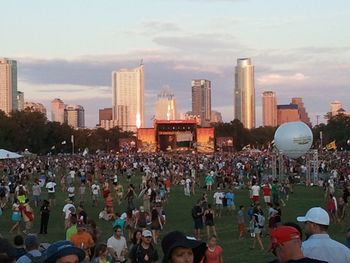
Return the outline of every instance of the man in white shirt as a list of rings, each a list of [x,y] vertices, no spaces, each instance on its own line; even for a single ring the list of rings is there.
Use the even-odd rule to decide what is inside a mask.
[[[97,181],[96,181],[92,184],[91,188],[92,194],[92,199],[93,203],[92,206],[95,206],[97,204],[97,200],[100,193],[100,187],[97,183]]]
[[[305,256],[311,258],[321,260],[332,263],[350,263],[350,249],[344,245],[330,238],[327,232],[330,223],[330,219],[328,213],[323,208],[319,207],[314,207],[307,211],[305,216],[297,217],[297,221],[304,222],[304,226],[305,234],[309,237],[302,244],[302,251]]]
[[[260,187],[257,182],[251,187],[252,195],[252,200],[254,203],[258,203],[260,199]]]
[[[220,187],[218,187],[216,192],[214,193],[213,197],[215,201],[216,213],[217,216],[220,217],[221,217],[222,207],[223,209],[223,202],[224,194],[225,193],[221,192]]]
[[[48,192],[48,198],[50,203],[50,207],[53,207],[55,204],[55,192],[56,182],[55,184],[54,180],[50,180],[46,185],[46,188]]]
[[[114,227],[115,234],[108,239],[107,242],[107,246],[109,253],[112,257],[115,263],[116,262],[125,262],[125,256],[127,252],[127,245],[126,240],[122,235],[122,231],[120,226],[116,224],[116,227]]]

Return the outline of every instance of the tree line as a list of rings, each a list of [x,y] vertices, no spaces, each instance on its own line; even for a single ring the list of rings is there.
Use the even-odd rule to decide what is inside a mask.
[[[22,152],[26,149],[31,152],[39,154],[46,154],[50,152],[54,154],[64,152],[72,152],[72,146],[71,139],[73,134],[75,152],[82,152],[86,147],[92,152],[99,150],[105,151],[114,150],[119,151],[119,140],[122,138],[131,138],[137,136],[130,132],[124,132],[117,127],[107,130],[102,128],[90,129],[75,129],[66,124],[48,121],[45,115],[39,112],[26,111],[15,111],[8,115],[0,110],[0,148],[12,151]],[[240,151],[244,146],[248,145],[252,148],[256,148],[260,149],[269,147],[272,141],[277,127],[262,127],[251,129],[246,129],[240,121],[236,119],[226,123],[219,123],[214,126],[216,137],[231,137],[233,140],[233,148]],[[319,148],[334,140],[338,148],[349,149],[348,141],[350,138],[350,117],[342,114],[340,114],[328,119],[327,123],[318,125],[312,128],[314,139],[314,147]]]

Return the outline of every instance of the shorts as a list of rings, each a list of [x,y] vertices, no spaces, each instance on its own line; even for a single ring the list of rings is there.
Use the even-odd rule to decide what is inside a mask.
[[[271,197],[269,196],[264,196],[264,199],[265,203],[270,203],[271,201]]]
[[[12,215],[11,220],[14,222],[19,222],[21,219],[21,213],[19,212],[13,212]]]
[[[256,234],[260,234],[262,230],[261,228],[257,227],[254,228],[254,233]]]
[[[207,220],[205,223],[206,226],[214,226],[214,224],[213,220]]]
[[[197,229],[203,229],[203,222],[202,218],[198,218],[200,219],[194,219],[194,228]]]
[[[48,193],[48,199],[55,199],[55,193]]]
[[[33,198],[34,203],[35,202],[39,202],[40,200],[40,195],[34,195],[32,196]]]
[[[252,201],[254,202],[258,202],[259,200],[259,196],[254,195],[253,197],[252,195]]]

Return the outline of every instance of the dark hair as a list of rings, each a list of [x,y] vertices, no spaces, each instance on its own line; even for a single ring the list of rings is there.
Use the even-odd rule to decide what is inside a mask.
[[[75,224],[77,223],[77,218],[74,216],[73,215],[70,219],[70,223],[74,225]]]
[[[240,205],[239,207],[240,211],[244,206],[242,205]]]
[[[16,251],[15,249],[7,239],[1,238],[0,239],[0,262],[5,263],[11,263],[16,262]]]
[[[101,253],[105,252],[107,249],[107,245],[102,243],[101,244],[97,244],[95,248],[94,257],[99,257]]]
[[[138,240],[137,239],[136,237],[137,233],[141,233],[142,235],[142,231],[140,229],[136,229],[133,234],[132,240],[131,240],[134,245],[136,245]]]
[[[13,240],[15,246],[23,246],[24,244],[24,239],[22,235],[16,235]]]

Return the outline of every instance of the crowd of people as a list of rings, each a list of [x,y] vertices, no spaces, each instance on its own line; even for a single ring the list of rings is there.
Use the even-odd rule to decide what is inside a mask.
[[[204,257],[206,262],[223,262],[223,249],[218,243],[218,233],[214,222],[224,216],[236,216],[238,238],[245,238],[248,230],[252,241],[251,250],[257,246],[266,251],[261,237],[269,236],[277,256],[282,255],[284,243],[291,241],[301,242],[301,231],[297,236],[292,226],[283,229],[282,210],[287,204],[290,195],[293,191],[297,178],[305,178],[307,165],[299,160],[283,159],[284,179],[278,180],[272,177],[273,164],[271,155],[267,152],[261,153],[242,152],[238,154],[217,153],[212,155],[193,154],[135,153],[125,153],[83,156],[50,156],[0,161],[0,216],[4,216],[4,211],[11,210],[11,221],[13,225],[8,231],[14,235],[13,243],[16,247],[16,262],[75,262],[82,261],[98,263],[117,262],[160,262],[157,245],[161,243],[165,262],[200,262]],[[350,193],[350,154],[346,152],[331,153],[320,154],[318,171],[321,175],[318,185],[324,187],[326,208],[329,219],[327,226],[332,223],[341,225],[344,230],[347,225],[345,221]],[[187,198],[203,193],[192,209],[191,214],[193,221],[195,239],[190,239],[181,232],[172,232],[165,236],[161,242],[161,233],[167,221],[166,214],[167,201],[173,185],[182,185]],[[56,198],[58,194],[67,196],[62,211],[64,219],[62,226],[66,233],[66,240],[41,247],[34,232],[35,211],[40,211],[40,229],[38,233],[44,236],[50,233],[50,223],[57,218],[50,218],[51,211],[58,208]],[[114,233],[105,243],[101,242],[101,232],[98,226],[97,220],[111,221]],[[246,207],[236,201],[235,190],[247,189],[252,206]],[[74,253],[76,261],[58,261],[57,251],[61,249]],[[85,207],[87,200],[100,211],[98,215],[88,216]],[[303,255],[328,262],[343,262],[310,256],[302,246]],[[176,257],[185,259],[186,255],[193,261],[175,261]],[[126,208],[123,212],[115,208],[122,204],[126,204]],[[6,240],[1,240],[4,247],[10,246]],[[344,250],[342,255],[346,259],[349,252]],[[136,205],[135,199],[141,200],[141,205]],[[336,192],[337,188],[341,188],[342,193]],[[179,238],[178,250],[175,244]],[[292,233],[293,237],[284,237]],[[10,260],[12,255],[6,254]],[[307,220],[307,225],[313,221]],[[207,239],[206,243],[201,240]]]

